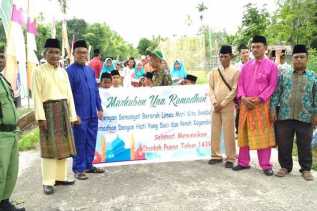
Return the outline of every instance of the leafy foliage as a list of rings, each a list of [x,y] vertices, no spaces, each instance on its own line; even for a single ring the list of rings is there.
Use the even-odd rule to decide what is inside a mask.
[[[244,44],[250,43],[249,42],[250,38],[251,38],[255,35],[266,35],[266,31],[269,24],[270,24],[269,13],[265,7],[261,9],[259,9],[254,5],[250,3],[245,6],[245,9],[242,20],[242,23],[237,32],[234,39],[231,37],[228,39],[232,42],[238,45],[243,43]]]

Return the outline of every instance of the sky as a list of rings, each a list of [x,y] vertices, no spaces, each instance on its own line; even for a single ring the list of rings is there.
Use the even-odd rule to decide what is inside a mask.
[[[142,37],[150,38],[154,35],[160,35],[166,37],[170,37],[174,35],[190,35],[197,34],[200,24],[199,14],[196,8],[199,3],[204,2],[208,9],[204,16],[204,24],[208,24],[213,30],[218,31],[224,30],[233,34],[241,23],[244,5],[250,2],[255,4],[260,8],[266,4],[266,8],[271,12],[275,10],[276,0],[69,0],[69,6],[67,18],[73,18],[71,17],[81,18],[90,23],[99,22],[105,22],[115,31],[121,35],[124,39],[135,46]],[[43,12],[45,17],[49,21],[53,17],[58,20],[62,18],[57,4],[57,0],[31,0],[35,3],[34,9],[35,13]],[[192,20],[191,26],[186,25],[186,18],[189,14]]]

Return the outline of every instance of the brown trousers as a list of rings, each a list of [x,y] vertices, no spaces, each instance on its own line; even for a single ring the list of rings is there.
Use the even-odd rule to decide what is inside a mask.
[[[226,160],[229,161],[234,162],[236,157],[236,151],[235,136],[234,138],[235,132],[235,110],[234,103],[232,102],[227,105],[221,112],[213,112],[212,115],[212,124],[211,143],[212,159],[222,159],[222,155],[220,151],[220,148],[221,136],[223,130],[224,138],[224,144],[225,148]]]

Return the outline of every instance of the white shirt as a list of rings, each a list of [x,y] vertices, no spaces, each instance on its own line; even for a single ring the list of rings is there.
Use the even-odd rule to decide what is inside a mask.
[[[279,64],[278,67],[279,72],[282,73],[291,69],[291,65],[290,65],[285,62],[284,64]]]
[[[131,83],[132,81],[132,75],[134,71],[134,69],[130,69],[129,67],[125,67],[123,70],[123,74],[122,77],[124,77],[123,82],[123,87],[132,87]]]

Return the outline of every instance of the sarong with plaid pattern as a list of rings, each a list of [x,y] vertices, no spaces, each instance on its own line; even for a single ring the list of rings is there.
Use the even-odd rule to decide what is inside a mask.
[[[47,123],[48,130],[40,129],[40,138],[41,156],[42,158],[59,159],[64,159],[70,157],[76,156],[76,149],[74,144],[74,140],[70,121],[68,108],[66,100],[55,100],[53,101],[48,101],[43,104],[44,110]]]

